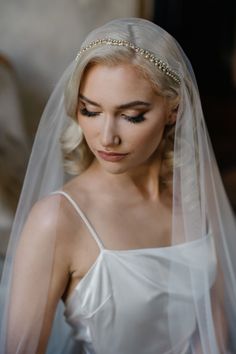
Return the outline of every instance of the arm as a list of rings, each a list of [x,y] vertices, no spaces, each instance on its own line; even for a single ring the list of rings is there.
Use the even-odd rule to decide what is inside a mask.
[[[9,305],[7,335],[7,354],[22,353],[41,354],[45,353],[48,340],[56,307],[64,291],[68,281],[69,258],[67,249],[64,245],[63,239],[60,233],[64,234],[63,225],[63,219],[60,215],[60,203],[57,197],[53,196],[36,204],[32,210],[26,223],[16,252]]]

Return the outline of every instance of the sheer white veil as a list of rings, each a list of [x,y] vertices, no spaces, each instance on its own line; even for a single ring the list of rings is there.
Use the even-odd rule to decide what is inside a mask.
[[[144,19],[126,18],[112,21],[90,33],[82,45],[83,49],[94,41],[109,38],[127,41],[154,54],[180,76],[180,84],[176,83],[162,70],[161,74],[167,85],[174,86],[180,98],[174,138],[173,165],[173,175],[171,183],[173,188],[172,246],[190,243],[202,244],[196,257],[189,254],[188,249],[183,247],[181,258],[177,259],[173,256],[169,265],[169,276],[168,325],[167,332],[172,344],[172,354],[181,354],[177,345],[182,321],[189,322],[189,354],[219,354],[236,352],[236,256],[236,228],[235,219],[223,187],[204,119],[196,81],[191,65],[177,42],[165,31],[158,26]],[[60,141],[62,133],[71,119],[66,112],[64,100],[64,92],[69,80],[77,80],[77,89],[84,69],[91,59],[99,53],[97,46],[91,46],[69,65],[52,93],[41,119],[31,156],[11,235],[1,282],[0,297],[1,324],[0,329],[0,354],[36,353],[38,342],[47,308],[47,297],[53,266],[57,235],[56,229],[47,244],[47,250],[38,250],[44,259],[44,272],[37,274],[37,286],[30,290],[30,304],[28,296],[23,302],[22,297],[27,288],[27,279],[23,279],[14,266],[15,253],[21,239],[22,231],[30,211],[35,203],[57,189],[61,189],[68,177],[64,170]],[[72,353],[75,348],[69,327],[65,323],[63,316],[63,305],[61,301],[57,309],[47,353]],[[176,291],[181,298],[183,290],[179,286],[175,271],[178,266],[189,280],[188,293],[184,307],[182,301],[178,311],[172,311],[176,306]],[[9,325],[12,307],[17,309],[14,314],[22,323],[21,328],[14,329],[13,334],[9,330]],[[56,199],[53,205],[55,212],[60,209],[60,199]],[[12,278],[19,279],[16,285],[12,286]],[[137,56],[143,56],[143,61],[148,60],[142,53],[136,53]],[[8,342],[14,342],[10,352]],[[128,50],[123,45],[118,50]],[[78,90],[73,94],[78,98]],[[110,45],[100,44],[104,48]],[[155,64],[149,60],[149,66]],[[206,63],[211,71],[210,63]],[[13,291],[19,291],[19,295]]]

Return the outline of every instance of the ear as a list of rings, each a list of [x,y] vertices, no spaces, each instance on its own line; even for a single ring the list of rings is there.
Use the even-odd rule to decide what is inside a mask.
[[[179,106],[177,105],[175,106],[170,108],[170,111],[167,118],[167,122],[166,125],[173,125],[176,121],[178,110]]]

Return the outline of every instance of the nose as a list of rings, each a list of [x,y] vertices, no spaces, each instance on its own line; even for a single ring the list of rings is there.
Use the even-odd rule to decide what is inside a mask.
[[[103,147],[107,147],[112,146],[117,144],[116,141],[118,136],[117,125],[114,117],[108,116],[109,117],[104,117],[103,126],[102,124],[101,133],[101,143]]]

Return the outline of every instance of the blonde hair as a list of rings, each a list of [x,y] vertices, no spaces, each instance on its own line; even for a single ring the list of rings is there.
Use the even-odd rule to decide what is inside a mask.
[[[130,48],[125,46],[116,46],[102,45],[92,47],[82,53],[78,60],[76,67],[70,78],[65,91],[65,105],[67,114],[71,119],[61,138],[62,146],[64,157],[66,171],[71,174],[79,174],[89,166],[93,159],[93,156],[83,136],[82,131],[78,124],[77,119],[78,98],[80,86],[86,71],[93,65],[100,64],[111,66],[119,65],[123,63],[129,63],[135,67],[158,93],[169,99],[174,106],[178,106],[179,94],[179,84],[169,77],[162,71],[157,68],[154,64]],[[164,133],[162,144],[163,147],[162,162],[166,167],[162,170],[166,177],[169,175],[173,165],[174,124],[173,126],[167,126]],[[172,45],[171,36],[165,32],[166,41],[162,38],[161,45],[162,49],[167,55]],[[124,29],[120,33],[116,31],[115,38],[123,40]],[[91,39],[95,38],[92,31]],[[138,37],[142,39],[142,34]],[[89,37],[87,41],[89,44]]]

